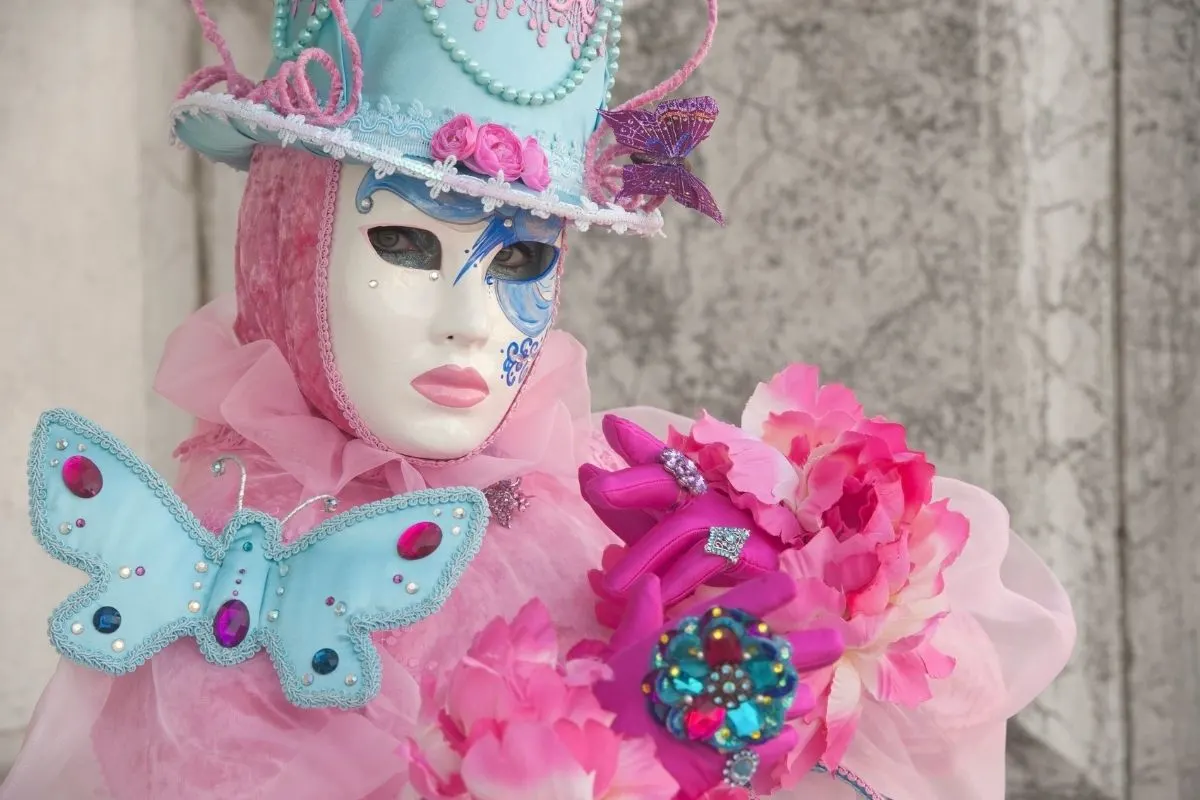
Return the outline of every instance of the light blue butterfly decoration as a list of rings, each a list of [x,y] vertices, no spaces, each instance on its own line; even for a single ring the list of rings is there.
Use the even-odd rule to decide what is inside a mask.
[[[114,675],[130,672],[180,637],[194,637],[207,660],[217,665],[234,666],[266,647],[288,700],[300,707],[360,707],[380,690],[381,666],[370,633],[414,624],[439,610],[481,545],[489,514],[484,494],[472,488],[426,490],[368,504],[330,518],[289,546],[281,543],[282,520],[242,507],[246,476],[243,467],[237,512],[219,537],[210,534],[160,476],[119,441],[79,415],[62,409],[44,413],[35,431],[29,458],[30,513],[35,537],[54,558],[87,572],[91,579],[53,611],[49,625],[50,641],[66,659]],[[225,465],[236,458],[228,457],[214,463],[214,475],[223,475]]]

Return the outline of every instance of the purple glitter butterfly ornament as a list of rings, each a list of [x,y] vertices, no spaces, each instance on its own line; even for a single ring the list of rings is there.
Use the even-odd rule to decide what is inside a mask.
[[[667,196],[724,224],[723,216],[706,185],[692,173],[687,158],[708,136],[720,111],[714,98],[706,96],[664,101],[651,110],[620,110],[599,112],[611,127],[618,144],[632,151],[630,157],[632,162],[622,169],[622,187],[615,200],[619,202],[639,195],[662,198]]]

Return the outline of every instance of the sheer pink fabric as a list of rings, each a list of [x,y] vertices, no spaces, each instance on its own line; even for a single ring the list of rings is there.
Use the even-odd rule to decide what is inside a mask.
[[[1005,731],[1007,719],[1031,702],[1063,669],[1075,642],[1075,623],[1069,600],[1061,585],[1037,555],[1010,528],[1009,514],[999,501],[981,488],[952,479],[936,478],[934,497],[949,499],[952,507],[969,518],[972,532],[962,555],[944,574],[953,610],[938,628],[937,648],[958,660],[952,677],[935,682],[933,699],[914,710],[868,700],[843,765],[891,800],[1001,800],[1005,790]],[[773,797],[800,800],[855,800],[856,792],[824,775],[812,774],[790,790],[778,792]],[[686,431],[692,421],[657,409],[638,408],[615,411],[663,438],[669,425]]]

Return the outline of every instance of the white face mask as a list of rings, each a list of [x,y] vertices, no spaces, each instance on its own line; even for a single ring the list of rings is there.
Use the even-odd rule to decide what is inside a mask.
[[[423,182],[399,176],[378,179],[363,166],[346,165],[342,168],[329,267],[328,316],[333,354],[345,392],[362,426],[395,452],[420,458],[453,460],[482,446],[505,418],[549,328],[557,292],[561,222],[506,210],[484,215],[478,199],[442,195],[434,202]]]

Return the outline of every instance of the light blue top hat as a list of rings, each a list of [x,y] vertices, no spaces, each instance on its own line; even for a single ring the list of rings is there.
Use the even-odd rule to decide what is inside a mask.
[[[504,204],[571,219],[582,229],[594,224],[622,232],[653,234],[661,230],[661,215],[588,199],[584,174],[586,145],[600,122],[618,66],[622,0],[277,0],[271,37],[275,58],[264,81],[255,83],[237,73],[213,25],[208,25],[208,37],[224,51],[225,65],[200,71],[187,85],[173,108],[173,131],[180,141],[211,158],[245,170],[256,145],[299,147],[319,155],[368,164],[381,174],[399,171],[425,181],[433,193],[452,191],[479,197],[486,210]],[[209,22],[202,2],[192,2],[202,22]],[[216,83],[225,83],[225,93],[208,91]]]

